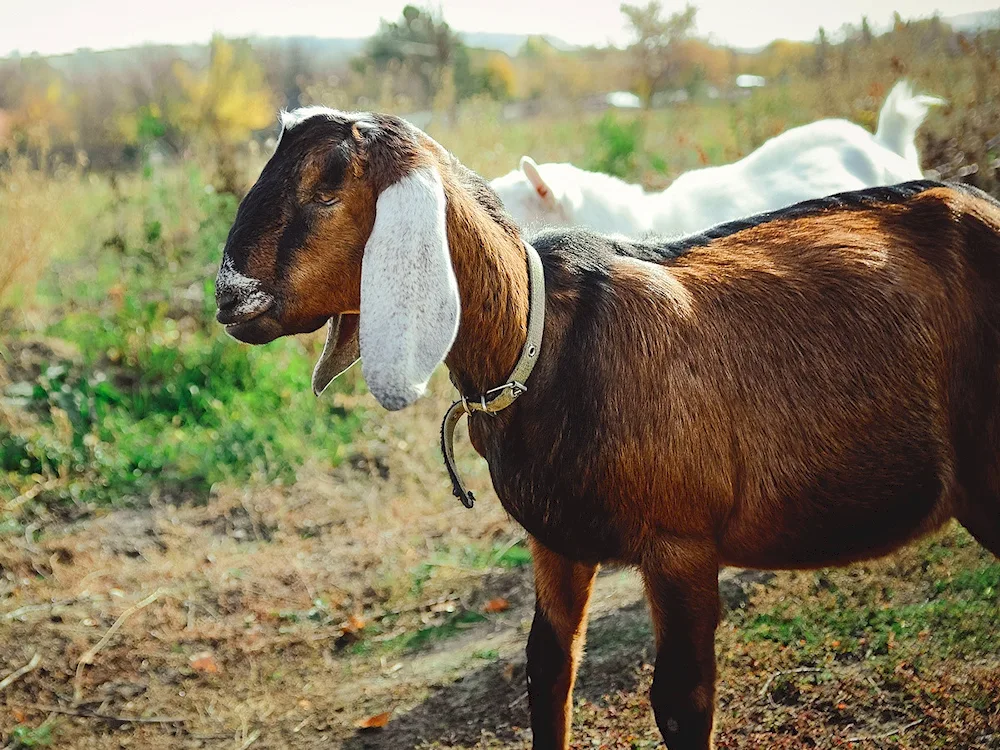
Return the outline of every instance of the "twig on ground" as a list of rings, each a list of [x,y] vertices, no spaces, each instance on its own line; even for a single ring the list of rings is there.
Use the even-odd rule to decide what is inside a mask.
[[[255,541],[262,541],[263,537],[260,531],[256,518],[255,513],[247,503],[247,496],[244,492],[239,499],[242,507],[247,514],[251,524],[251,528]]]
[[[15,620],[25,614],[47,610],[51,610],[57,607],[62,607],[71,605],[80,601],[79,597],[42,604],[27,605],[5,613],[0,618],[4,620]],[[93,601],[99,601],[95,597]]]
[[[254,730],[246,739],[242,744],[238,746],[237,750],[246,750],[255,742],[259,739],[260,735],[260,730]]]
[[[107,644],[113,636],[129,617],[157,600],[161,593],[159,589],[152,594],[136,604],[128,608],[121,614],[95,646],[90,649],[82,655],[78,663],[74,681],[74,705],[78,705],[81,701],[82,695],[82,681],[85,666],[91,663],[96,656]]]
[[[513,708],[517,705],[524,701],[528,696],[528,692],[526,691],[519,697],[512,701],[508,704],[508,708]]]
[[[508,543],[498,550],[491,558],[488,567],[491,568],[495,567],[500,560],[515,546],[526,539],[523,535],[517,535],[510,539]]]
[[[870,683],[875,690],[877,694],[882,695],[885,693],[878,685],[870,676],[866,676],[866,680]]]
[[[775,679],[781,676],[802,673],[816,673],[825,671],[821,668],[800,667],[795,669],[778,671],[770,675],[759,693],[759,698],[767,697],[769,702],[773,705],[777,705],[770,696],[769,689]]]
[[[878,735],[860,736],[847,738],[845,742],[856,742],[869,741],[887,738],[901,733],[921,723],[925,720],[922,718],[917,720],[910,722],[895,729]]]
[[[0,692],[19,679],[36,668],[41,660],[40,654],[36,652],[27,664],[16,670],[2,680],[0,680]]]
[[[4,511],[11,512],[15,510],[25,503],[34,499],[43,492],[57,488],[66,482],[59,479],[54,479],[38,483],[30,489],[7,503],[4,507]]]
[[[129,717],[75,709],[31,704],[13,704],[34,710],[56,714],[107,721],[119,724],[178,724],[187,722],[187,718],[179,717]]]

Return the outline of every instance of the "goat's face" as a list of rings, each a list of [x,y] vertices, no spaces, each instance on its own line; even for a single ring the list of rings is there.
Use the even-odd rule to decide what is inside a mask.
[[[284,335],[314,331],[329,321],[328,341],[313,376],[314,391],[321,392],[332,379],[360,357],[370,390],[386,408],[399,409],[420,396],[432,371],[446,356],[458,329],[459,299],[446,236],[444,192],[436,158],[440,146],[398,118],[310,108],[282,114],[282,130],[276,150],[239,208],[224,251],[221,269],[216,280],[217,318],[237,340],[259,345]]]
[[[275,152],[241,205],[228,237],[216,286],[217,318],[236,339],[258,345],[287,334],[315,331],[334,315],[359,311],[361,257],[375,217],[375,200],[370,183],[362,179],[359,122],[346,117],[316,116],[299,123],[285,123]]]

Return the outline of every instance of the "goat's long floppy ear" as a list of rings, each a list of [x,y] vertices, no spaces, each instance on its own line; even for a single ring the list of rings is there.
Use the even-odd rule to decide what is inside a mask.
[[[520,161],[520,169],[534,188],[543,205],[550,210],[555,210],[556,206],[556,199],[550,187],[543,179],[536,163],[530,156],[524,155]]]
[[[447,238],[445,213],[446,201],[440,175],[434,166],[413,169],[395,183],[384,189],[377,200],[375,222],[362,259],[360,322],[360,348],[363,373],[369,389],[383,407],[396,411],[410,404],[422,394],[433,371],[444,359],[456,338],[460,316],[460,301]]]

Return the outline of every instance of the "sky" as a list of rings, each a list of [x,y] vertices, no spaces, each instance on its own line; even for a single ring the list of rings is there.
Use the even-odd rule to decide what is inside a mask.
[[[125,0],[0,0],[0,57],[12,52],[58,54],[82,47],[101,49],[133,46],[146,42],[169,43],[206,42],[216,30],[227,36],[280,36],[367,37],[377,29],[379,18],[398,18],[405,0],[268,0],[163,0],[151,4]],[[756,0],[693,0],[698,10],[698,33],[717,41],[741,47],[757,47],[777,38],[812,40],[821,24],[831,31],[866,14],[876,27],[886,27],[895,9],[905,18],[928,17],[936,11],[949,15],[1000,8],[999,0]],[[622,44],[627,38],[617,0],[432,0],[415,4],[440,6],[446,20],[457,30],[551,34],[573,44]],[[682,9],[684,0],[663,0],[663,6],[670,11]]]

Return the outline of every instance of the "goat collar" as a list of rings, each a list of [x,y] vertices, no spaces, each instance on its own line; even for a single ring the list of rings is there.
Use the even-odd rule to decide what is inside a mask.
[[[517,362],[506,383],[489,390],[477,398],[468,398],[460,393],[461,398],[453,403],[446,413],[442,424],[441,437],[441,447],[445,462],[453,487],[453,494],[468,508],[472,508],[475,501],[474,494],[464,486],[458,473],[454,457],[454,433],[459,420],[463,415],[481,411],[491,415],[508,407],[527,390],[526,383],[540,354],[544,326],[545,306],[545,291],[543,267],[536,250],[528,243],[523,241],[529,273],[529,303],[526,341]]]

